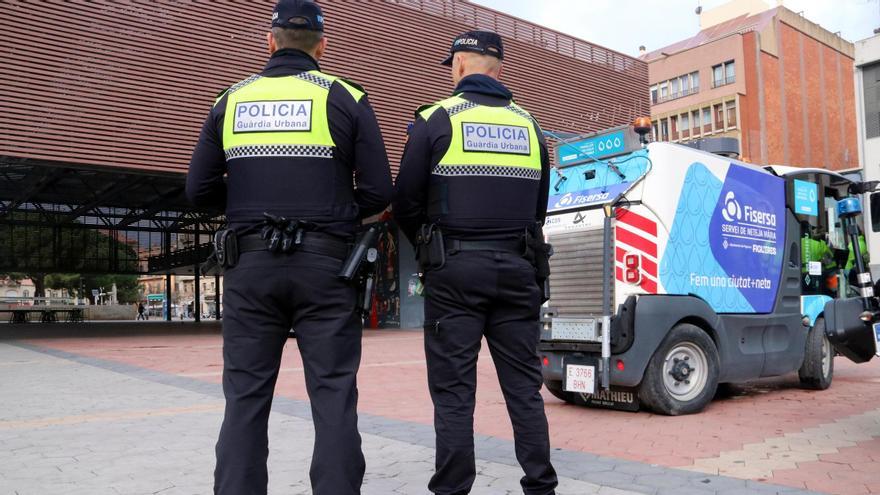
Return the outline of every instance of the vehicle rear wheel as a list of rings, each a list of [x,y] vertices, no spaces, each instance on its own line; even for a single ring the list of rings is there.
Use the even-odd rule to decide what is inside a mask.
[[[825,333],[825,323],[824,318],[818,318],[813,327],[809,330],[806,341],[804,360],[798,372],[801,385],[805,388],[817,390],[824,390],[830,387],[833,378],[834,362],[834,351]]]
[[[547,390],[555,397],[568,403],[574,403],[574,398],[575,394],[570,392],[565,392],[563,389],[562,381],[545,381],[544,385]]]
[[[640,388],[640,398],[643,403],[658,413],[669,415],[680,415],[700,412],[712,399],[715,394],[718,384],[720,362],[716,345],[704,331],[695,325],[681,323],[672,329],[655,352],[649,363]]]

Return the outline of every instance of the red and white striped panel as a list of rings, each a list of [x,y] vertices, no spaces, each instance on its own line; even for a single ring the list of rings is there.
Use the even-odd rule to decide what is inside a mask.
[[[656,294],[658,289],[658,259],[657,222],[626,209],[617,209],[616,214],[617,222],[615,232],[616,241],[615,266],[616,277],[618,281],[625,282],[623,261],[626,254],[641,254],[641,281],[638,285],[649,294]]]

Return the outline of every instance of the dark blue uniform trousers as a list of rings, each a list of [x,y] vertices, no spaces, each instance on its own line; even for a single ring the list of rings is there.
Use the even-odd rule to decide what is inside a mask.
[[[354,308],[356,296],[354,287],[337,278],[343,261],[332,258],[303,252],[284,255],[258,251],[242,254],[239,264],[225,272],[223,310],[223,388],[226,399],[225,414],[216,448],[215,495],[263,495],[267,493],[268,419],[284,346],[291,328],[295,328],[313,415],[315,438],[310,476],[314,495],[344,495],[359,494],[365,467],[357,425],[357,401],[356,374],[360,363],[362,326]],[[295,442],[290,438],[276,438],[276,442]]]
[[[539,319],[540,293],[535,278],[535,269],[524,259],[516,254],[485,251],[466,251],[449,255],[444,267],[426,273],[425,344],[430,392],[435,411],[434,419],[436,436],[436,471],[427,488],[439,495],[468,494],[476,477],[473,430],[478,355],[484,335],[490,349],[513,428],[516,456],[525,474],[520,483],[527,495],[553,495],[558,480],[550,461],[548,426],[541,395],[542,375],[540,359],[537,353],[540,332]]]

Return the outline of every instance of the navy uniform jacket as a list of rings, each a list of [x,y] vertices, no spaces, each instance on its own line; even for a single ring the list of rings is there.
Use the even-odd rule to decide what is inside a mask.
[[[432,113],[427,121],[418,116],[410,132],[396,182],[393,209],[394,216],[401,229],[413,244],[420,225],[438,220],[428,217],[429,188],[437,181],[459,181],[456,187],[465,188],[474,208],[478,208],[483,213],[480,221],[463,222],[459,223],[448,219],[442,222],[444,233],[448,238],[485,240],[511,238],[522,234],[524,225],[545,220],[549,186],[549,157],[543,135],[538,125],[534,125],[541,148],[541,179],[525,187],[540,187],[537,204],[534,205],[534,217],[516,222],[501,220],[507,216],[502,210],[505,202],[501,196],[519,194],[515,189],[523,187],[522,180],[498,177],[440,177],[431,173],[447,151],[451,142],[452,128],[447,111],[438,110]],[[454,92],[468,101],[487,106],[509,106],[513,94],[502,84],[487,75],[470,75],[460,81]],[[486,198],[496,198],[500,201],[486,201]]]
[[[212,109],[203,126],[200,137],[192,156],[186,183],[186,195],[195,206],[212,208],[225,212],[229,226],[241,234],[256,232],[265,212],[314,222],[320,231],[343,237],[351,236],[363,218],[379,213],[390,203],[393,188],[386,151],[375,115],[365,95],[357,102],[340,83],[334,82],[329,91],[326,110],[332,138],[336,146],[333,160],[309,158],[267,157],[226,160],[222,141],[224,116],[226,109],[226,94]],[[260,76],[265,77],[289,76],[312,70],[320,70],[316,60],[300,50],[283,49],[274,52]]]

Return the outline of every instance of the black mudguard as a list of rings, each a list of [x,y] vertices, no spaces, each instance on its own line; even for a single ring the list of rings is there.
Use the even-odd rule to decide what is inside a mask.
[[[863,321],[859,317],[864,311],[862,299],[858,298],[849,298],[830,301],[825,305],[825,311],[826,335],[836,351],[856,363],[863,363],[869,361],[876,353],[872,325]]]

